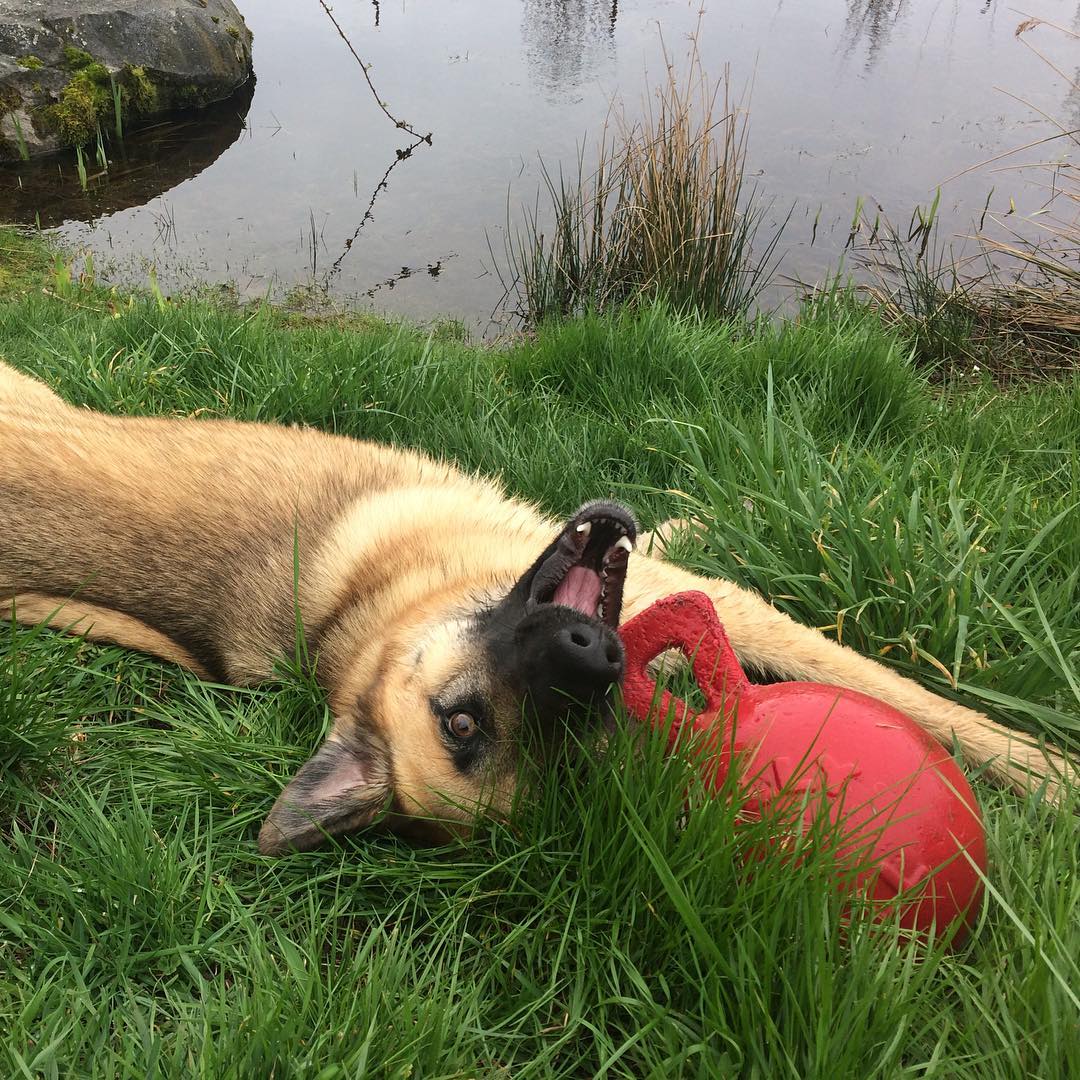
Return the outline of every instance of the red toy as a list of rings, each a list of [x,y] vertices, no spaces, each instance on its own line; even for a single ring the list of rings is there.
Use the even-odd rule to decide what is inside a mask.
[[[714,791],[726,776],[733,752],[743,760],[743,814],[758,815],[766,804],[800,806],[807,821],[821,811],[821,795],[828,801],[830,817],[846,839],[843,851],[858,851],[866,866],[855,882],[887,913],[898,892],[906,890],[902,926],[926,932],[935,922],[939,931],[961,917],[955,940],[961,940],[978,910],[986,864],[985,837],[977,802],[962,772],[942,747],[903,713],[865,694],[815,683],[751,684],[738,663],[709,598],[701,592],[684,592],[659,601],[620,628],[628,660],[623,695],[628,710],[638,719],[666,725],[670,715],[670,750],[689,731],[706,732],[701,759],[702,775]],[[694,675],[709,704],[699,715],[666,692],[659,695],[646,667],[659,654],[675,647],[692,659]]]

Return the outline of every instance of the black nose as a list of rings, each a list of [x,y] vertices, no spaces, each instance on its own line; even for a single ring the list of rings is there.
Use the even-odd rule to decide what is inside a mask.
[[[497,671],[501,672],[508,685],[516,690],[530,703],[531,711],[546,722],[567,719],[582,708],[591,709],[603,701],[611,688],[623,679],[625,660],[621,642],[615,631],[602,622],[585,618],[571,608],[556,604],[542,604],[520,621],[508,637],[501,623],[496,621],[487,640]]]
[[[563,627],[555,636],[554,650],[557,661],[570,677],[568,681],[579,685],[605,689],[619,680],[622,674],[623,656],[617,641],[599,627],[586,623]]]

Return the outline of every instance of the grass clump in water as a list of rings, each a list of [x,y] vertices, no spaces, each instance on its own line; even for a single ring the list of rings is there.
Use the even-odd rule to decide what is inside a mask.
[[[507,294],[515,297],[519,314],[529,322],[570,316],[591,309],[600,311],[662,299],[674,308],[715,317],[746,316],[771,277],[771,260],[782,228],[755,254],[754,247],[762,215],[744,189],[747,124],[745,112],[731,103],[726,77],[722,92],[702,72],[695,43],[683,78],[668,61],[667,78],[647,101],[645,117],[632,123],[622,110],[613,110],[598,149],[596,169],[588,174],[580,157],[576,177],[542,171],[551,211],[527,213],[524,225],[507,243]]]
[[[1054,219],[1045,214],[1039,225],[1044,234],[1038,242],[1015,234],[1007,241],[981,232],[973,254],[960,259],[937,243],[936,233],[921,239],[917,232],[903,235],[889,223],[874,229],[856,256],[870,280],[859,287],[885,322],[909,340],[915,361],[944,378],[988,372],[1000,380],[1066,374],[1080,369],[1080,277],[1075,268],[1080,257],[1080,187],[1070,188],[1076,177],[1063,176],[1057,197],[1065,203],[1075,202],[1072,218]]]

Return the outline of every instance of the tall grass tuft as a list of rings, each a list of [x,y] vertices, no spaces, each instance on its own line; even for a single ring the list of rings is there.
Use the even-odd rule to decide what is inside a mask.
[[[991,296],[1020,329],[1054,343],[1063,343],[1075,355],[1080,352],[1080,164],[1072,155],[1080,151],[1080,129],[1074,124],[1058,123],[1058,131],[1051,140],[1064,143],[1066,148],[1057,163],[1038,166],[1047,173],[1046,202],[1033,220],[1039,229],[1033,236],[1024,236],[1006,227],[1005,219],[990,215],[1002,234],[994,237],[982,233],[979,240],[988,252],[1005,258],[1021,275],[1012,293],[993,291]],[[1045,27],[1080,44],[1080,32],[1037,19],[1027,19],[1018,26],[1015,35],[1027,44],[1026,35]],[[1080,74],[1070,77],[1051,63],[1054,71],[1070,85],[1070,97],[1080,97]],[[1030,46],[1037,56],[1049,63],[1041,53]]]
[[[526,210],[523,227],[507,230],[507,292],[522,319],[531,323],[661,299],[677,310],[717,317],[746,316],[775,270],[774,253],[784,226],[780,225],[757,254],[753,249],[764,211],[743,188],[748,128],[746,111],[732,103],[728,72],[717,86],[703,72],[695,41],[691,48],[686,73],[680,76],[665,50],[666,77],[646,98],[645,117],[631,123],[622,107],[613,106],[599,143],[595,170],[587,172],[583,153],[572,176],[543,167],[542,176],[550,208]]]
[[[1066,161],[1056,166],[1044,166],[1050,172],[1048,201],[1035,220],[1039,231],[1033,236],[1006,227],[1005,219],[995,219],[999,235],[980,234],[979,240],[984,250],[1004,265],[1013,279],[1005,283],[999,276],[985,292],[985,300],[1012,334],[1022,338],[1034,351],[1048,357],[1055,366],[1067,366],[1075,370],[1080,358],[1080,163]],[[1066,135],[1076,150],[1080,152],[1080,129]],[[1080,95],[1080,81],[1073,83]]]
[[[1006,239],[982,229],[962,256],[940,242],[934,222],[930,223],[932,235],[923,234],[918,227],[903,233],[888,222],[876,222],[856,250],[856,258],[865,278],[858,287],[885,322],[906,336],[917,364],[944,374],[990,372],[999,380],[1075,372],[1080,366],[1080,172],[1065,164],[1055,179],[1055,199],[1062,200],[1066,212],[1053,217],[1046,211],[1036,219],[1041,235],[1035,237],[1010,228]]]
[[[990,312],[981,309],[975,294],[988,271],[976,271],[970,258],[961,258],[953,248],[941,243],[937,228],[936,201],[928,212],[917,206],[906,233],[879,215],[867,230],[868,222],[856,221],[852,236],[856,262],[863,274],[858,290],[867,297],[886,325],[897,328],[908,340],[915,362],[925,369],[945,371],[961,368],[973,370],[984,357],[987,336],[993,337],[994,323]],[[1004,366],[1003,350],[997,349],[997,369]],[[853,240],[858,232],[864,239]]]

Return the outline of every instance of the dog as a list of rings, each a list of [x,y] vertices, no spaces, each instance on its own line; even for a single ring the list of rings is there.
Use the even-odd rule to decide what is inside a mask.
[[[276,662],[295,653],[298,624],[334,717],[328,737],[283,789],[260,830],[258,847],[269,856],[316,848],[329,838],[380,822],[424,840],[466,830],[479,811],[504,812],[514,795],[526,738],[539,733],[541,746],[577,724],[574,702],[595,711],[624,673],[618,625],[663,596],[690,588],[710,596],[741,662],[774,677],[822,682],[860,690],[898,707],[945,744],[957,743],[967,761],[1022,790],[1041,784],[1052,798],[1069,765],[1063,757],[958,704],[951,703],[775,610],[763,598],[728,581],[696,576],[652,555],[633,555],[638,525],[624,506],[604,501],[588,504],[561,526],[488,480],[423,455],[310,429],[206,419],[113,417],[70,405],[41,383],[0,362],[0,607],[22,624],[42,624],[149,653],[215,681],[245,686],[273,677]]]

